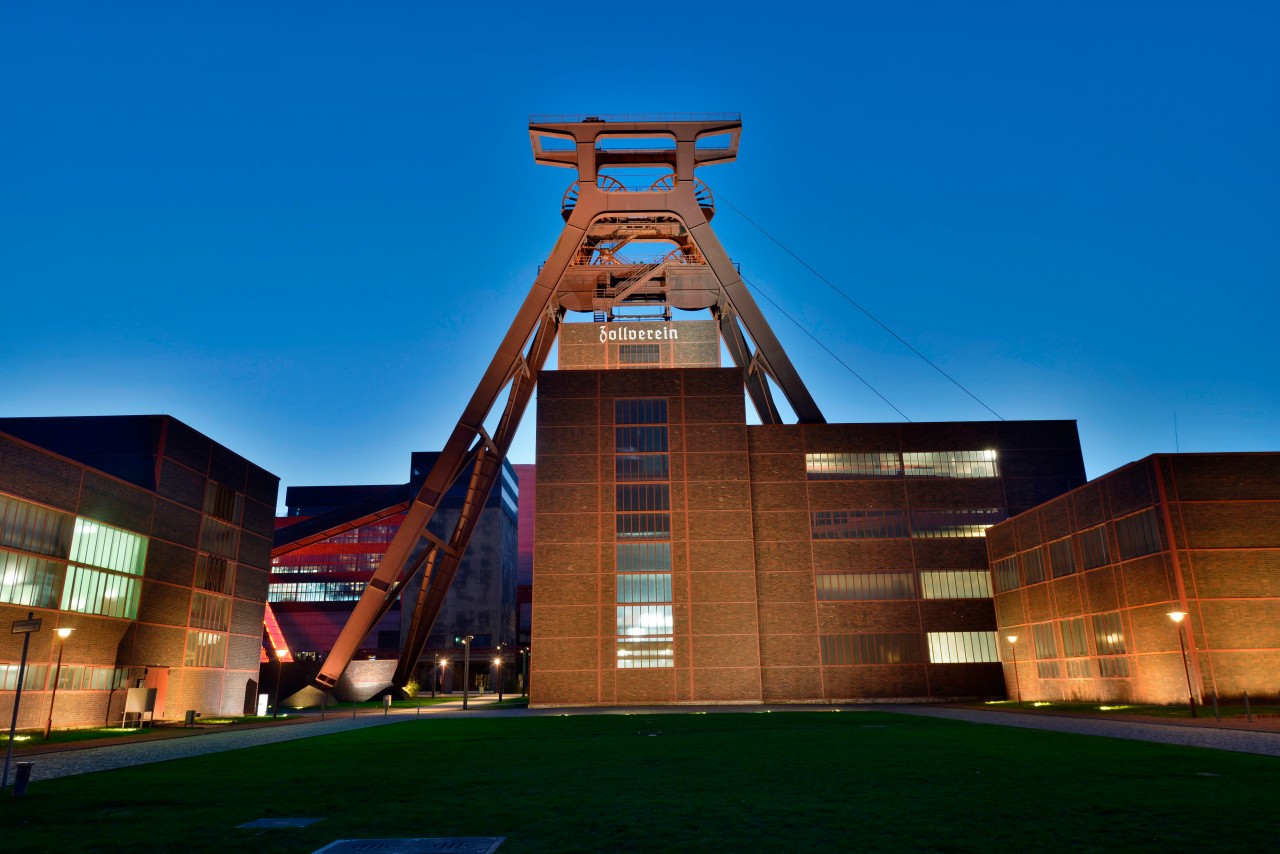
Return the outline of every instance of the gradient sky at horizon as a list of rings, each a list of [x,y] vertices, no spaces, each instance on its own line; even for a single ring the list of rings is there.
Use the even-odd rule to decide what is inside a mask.
[[[1280,349],[1276,342],[1280,273],[1280,8],[1271,3],[899,4],[735,4],[710,15],[547,14],[548,6],[411,3],[106,4],[0,4],[0,154],[6,169],[0,188],[0,416],[169,413],[282,477],[282,485],[403,482],[411,451],[440,448],[560,231],[559,200],[573,173],[533,164],[527,137],[528,114],[740,110],[744,125],[739,161],[698,173],[716,191],[1008,419],[1076,418],[1090,477],[1176,444],[1183,451],[1280,450]],[[915,421],[982,419],[990,414],[909,352],[722,202],[712,226],[745,275]],[[765,313],[829,421],[896,421],[900,417],[762,298]],[[532,414],[511,458],[533,462]]]

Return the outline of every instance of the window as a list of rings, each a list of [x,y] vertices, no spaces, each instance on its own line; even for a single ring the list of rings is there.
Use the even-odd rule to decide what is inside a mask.
[[[1006,517],[1002,508],[973,508],[971,509],[924,509],[911,511],[911,537],[924,539],[981,537],[985,536],[985,530]]]
[[[219,521],[211,516],[203,516],[200,540],[200,549],[229,559],[235,559],[237,556],[239,529],[233,525]]]
[[[947,599],[992,598],[991,575],[985,571],[962,570],[952,571],[921,571],[920,576],[924,599]]]
[[[188,633],[184,661],[184,666],[193,667],[201,667],[222,668],[225,664],[227,636],[213,632],[191,629]]]
[[[32,607],[57,608],[66,570],[65,564],[42,558],[17,554],[0,550],[0,602]]]
[[[840,511],[820,511],[811,513],[811,531],[813,539],[855,539],[904,538],[908,536],[904,512],[900,510],[844,510]]]
[[[315,555],[296,553],[272,559],[272,576],[300,574],[339,572],[363,573],[370,574],[379,567],[382,553]]]
[[[634,540],[670,540],[671,528],[668,443],[668,408],[666,399],[615,400],[615,423],[615,430],[615,470],[619,483],[615,486],[616,662],[618,669],[674,667],[671,543],[664,542],[638,542]],[[659,361],[658,345],[621,345],[620,354],[630,351],[636,359],[651,355],[654,362]]]
[[[48,665],[32,665],[28,664],[25,670],[23,678],[23,690],[44,690],[47,682],[49,669]],[[14,662],[14,664],[0,664],[0,690],[9,691],[16,691],[18,676],[21,665]]]
[[[978,632],[929,632],[927,636],[929,648],[929,662],[936,664],[977,663],[999,662],[995,633],[991,631]]]
[[[1062,621],[1061,626],[1064,652],[1067,659],[1067,678],[1091,678],[1091,672],[1087,657],[1089,653],[1084,618],[1077,618],[1069,620]]]
[[[318,602],[359,601],[366,586],[366,582],[288,582],[286,583],[270,583],[268,590],[268,602]]]
[[[230,598],[197,591],[193,593],[190,616],[190,623],[191,627],[210,629],[226,632],[229,628],[230,620],[231,602]]]
[[[660,345],[656,343],[647,343],[643,344],[620,344],[618,352],[620,365],[656,365],[660,363],[661,351]]]
[[[637,484],[619,485],[615,486],[616,498],[616,508],[617,512],[634,511],[665,511],[670,509],[669,484]]]
[[[864,600],[896,600],[916,598],[914,576],[909,573],[819,573],[816,577],[816,596],[819,601]]]
[[[1065,538],[1048,544],[1052,573],[1055,578],[1066,576],[1075,572],[1075,568],[1070,538]]]
[[[904,452],[902,456],[903,473],[908,477],[979,478],[993,478],[999,475],[995,451],[991,450],[974,451]]]
[[[221,557],[203,554],[198,556],[193,586],[197,588],[230,595],[233,591],[235,568],[235,564]]]
[[[807,478],[811,480],[844,480],[870,478],[895,477],[900,476],[902,471],[898,453],[809,453],[805,455]]]
[[[1019,588],[1019,576],[1016,558],[1010,557],[998,560],[993,565],[993,576],[997,592],[1007,592]]]
[[[76,518],[69,559],[73,562],[134,575],[142,575],[145,563],[147,541],[145,537],[83,518]]]
[[[206,491],[203,509],[206,514],[238,526],[242,522],[243,497],[227,487],[209,480],[206,486]]]
[[[71,566],[64,584],[60,606],[62,610],[130,619],[136,618],[140,585],[139,578],[77,566]]]
[[[854,634],[850,635],[820,635],[820,649],[822,665],[832,665],[908,664],[923,662],[919,634]]]
[[[1099,656],[1099,675],[1105,678],[1127,678],[1130,674],[1127,658],[1121,657],[1127,652],[1121,617],[1119,611],[1096,615],[1091,618],[1095,647]]]
[[[1109,557],[1105,525],[1084,532],[1079,535],[1081,548],[1082,568],[1086,570],[1098,567],[1109,563]]]
[[[0,495],[0,545],[28,552],[55,557],[66,557],[70,550],[75,517]]]
[[[125,687],[128,677],[128,668],[120,667],[82,666],[73,665],[62,667],[58,674],[58,690],[113,690]]]
[[[1046,581],[1046,574],[1042,549],[1037,548],[1021,554],[1020,559],[1025,583],[1029,585]]]
[[[1059,662],[1055,660],[1058,656],[1055,637],[1052,623],[1044,623],[1032,626],[1034,650],[1037,661],[1038,675],[1040,679],[1054,679],[1061,678],[1061,670]]]
[[[1159,551],[1163,548],[1158,516],[1155,507],[1134,515],[1115,521],[1120,557],[1123,561]]]

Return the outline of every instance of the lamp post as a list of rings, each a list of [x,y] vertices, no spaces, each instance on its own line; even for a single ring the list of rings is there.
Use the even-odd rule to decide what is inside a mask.
[[[50,735],[58,685],[61,663],[66,640],[73,631],[69,626],[57,629],[56,633],[59,640],[59,649],[50,702],[49,713],[44,729],[43,737],[46,741]]]
[[[1197,715],[1196,703],[1189,672],[1189,666],[1186,653],[1186,645],[1183,638],[1182,629],[1182,623],[1188,613],[1180,611],[1173,611],[1168,614],[1169,618],[1175,623],[1175,631],[1178,637],[1188,692],[1190,714],[1194,719]]]
[[[276,678],[273,690],[272,709],[272,716],[273,720],[277,718],[280,684],[282,677],[283,655],[287,653],[287,649],[276,648],[273,644],[273,650],[275,654],[277,666]]]
[[[498,688],[498,702],[501,703],[503,698],[503,694],[502,673],[501,669],[503,662],[500,654],[493,659],[493,663],[495,668],[495,676]]]
[[[434,699],[436,696],[437,683],[442,672],[441,656],[438,653],[435,658],[435,667],[433,668],[432,679],[432,698]]]
[[[528,665],[529,647],[521,647],[522,663],[522,696],[527,696],[528,688]]]
[[[464,647],[463,710],[468,710],[469,694],[469,675],[470,643],[475,638],[471,634],[455,637],[455,641],[460,641]]]
[[[1018,635],[1008,635],[1005,639],[1009,642],[1013,655],[1013,668],[1015,676],[1015,682],[1017,694],[1017,703],[1021,708],[1022,702],[1020,684],[1020,677],[1017,665],[1017,658],[1016,643],[1018,640]]]

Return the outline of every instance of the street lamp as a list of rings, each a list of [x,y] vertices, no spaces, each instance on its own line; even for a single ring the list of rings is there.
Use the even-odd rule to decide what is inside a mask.
[[[65,642],[74,629],[68,627],[57,628],[56,634],[60,642],[50,702],[49,713],[44,730],[43,736],[46,741],[50,737],[55,703],[63,652],[65,647]]]
[[[1016,643],[1018,640],[1018,635],[1007,635],[1006,639],[1010,645],[1013,653],[1013,668],[1015,676],[1015,681],[1017,693],[1017,703],[1021,708],[1022,702],[1020,684],[1020,677],[1017,665],[1017,658]]]
[[[521,685],[522,691],[522,696],[526,696],[528,689],[528,663],[529,647],[521,647],[522,663],[522,681]]]
[[[463,635],[459,636],[455,636],[455,643],[460,642],[464,647],[463,710],[468,710],[469,694],[469,674],[470,644],[474,639],[474,635]]]
[[[437,683],[442,674],[443,668],[443,664],[441,656],[437,653],[435,663],[435,668],[433,668],[432,681],[432,698],[436,698]]]
[[[1191,717],[1197,717],[1196,703],[1189,672],[1189,666],[1186,653],[1186,645],[1183,638],[1181,626],[1188,613],[1176,610],[1168,614],[1169,618],[1175,623],[1175,631],[1178,637],[1188,692],[1190,713]]]
[[[498,687],[498,702],[501,703],[503,698],[503,689],[501,668],[503,662],[500,655],[494,657],[493,662],[495,669],[495,674]]]
[[[273,690],[272,709],[272,716],[273,720],[277,718],[279,697],[280,684],[282,677],[283,656],[288,653],[287,648],[283,649],[272,646],[276,657],[277,669],[276,678]]]

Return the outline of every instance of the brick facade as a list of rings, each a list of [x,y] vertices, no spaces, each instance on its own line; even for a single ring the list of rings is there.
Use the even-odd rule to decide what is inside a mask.
[[[39,690],[23,689],[19,727],[40,727],[49,713],[49,695],[57,655],[55,629],[68,626],[74,630],[64,644],[63,670],[80,667],[124,668],[126,686],[163,683],[163,705],[156,717],[180,719],[187,708],[206,714],[241,714],[257,688],[265,591],[278,479],[170,416],[140,417],[21,419],[0,419],[0,496],[128,531],[148,538],[135,620],[0,601],[0,626],[33,613],[43,621],[40,633],[32,634],[28,665],[48,668],[48,676]],[[201,553],[206,487],[211,481],[238,497],[242,514],[235,528],[235,588],[223,597],[228,614],[226,630],[214,632],[225,639],[225,664],[217,668],[184,665],[190,628],[197,562]],[[121,719],[125,690],[62,687],[57,693],[54,726],[100,725]],[[22,636],[0,633],[0,663],[16,665],[21,657]],[[0,716],[10,717],[15,691],[0,691]],[[6,555],[23,556],[21,547],[5,547]]]

